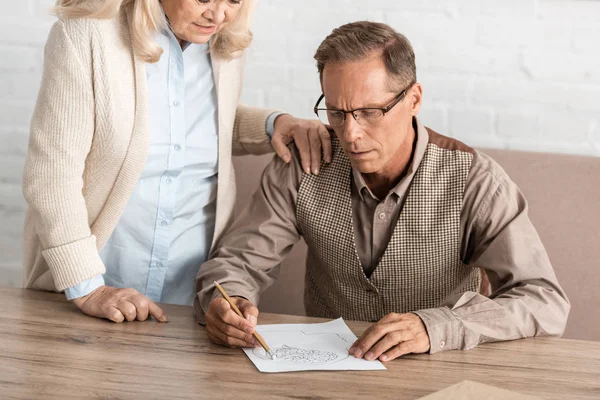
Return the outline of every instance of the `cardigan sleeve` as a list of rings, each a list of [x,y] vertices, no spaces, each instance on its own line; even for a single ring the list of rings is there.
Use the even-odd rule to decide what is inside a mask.
[[[95,130],[94,88],[92,80],[91,53],[88,42],[80,37],[86,35],[86,20],[57,21],[51,30],[45,49],[43,77],[31,125],[28,153],[24,169],[23,188],[24,196],[33,212],[36,231],[42,246],[42,254],[48,265],[59,291],[106,272],[96,246],[96,239],[91,233],[88,220],[88,214],[83,194],[83,175],[87,156],[90,150]],[[70,35],[77,35],[72,41]]]
[[[273,113],[279,110],[251,107],[239,104],[237,108],[236,113],[233,131],[233,140],[232,151],[233,155],[255,154],[255,155],[268,153],[273,151],[270,141],[270,138],[266,131],[267,118]]]

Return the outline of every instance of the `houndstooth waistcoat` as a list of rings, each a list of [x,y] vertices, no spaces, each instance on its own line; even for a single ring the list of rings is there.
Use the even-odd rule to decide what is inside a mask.
[[[377,321],[390,312],[403,313],[423,309],[439,307],[448,297],[467,291],[478,291],[481,277],[478,269],[467,266],[460,259],[459,225],[464,189],[473,156],[470,152],[442,148],[430,141],[405,199],[405,203],[386,249],[370,278],[365,275],[355,247],[351,197],[351,164],[337,140],[333,138],[333,158],[331,164],[323,165],[319,176],[304,174],[299,188],[296,213],[299,229],[308,245],[308,252],[305,281],[305,307],[308,316],[368,321]]]

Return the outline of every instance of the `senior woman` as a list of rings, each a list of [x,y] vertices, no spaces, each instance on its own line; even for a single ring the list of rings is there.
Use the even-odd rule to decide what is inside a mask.
[[[194,282],[198,269],[231,221],[235,197],[235,184],[231,154],[262,154],[275,148],[280,157],[289,162],[288,143],[295,139],[308,172],[318,173],[322,150],[326,162],[330,156],[329,132],[317,121],[300,120],[274,111],[238,105],[242,81],[243,53],[252,40],[248,29],[253,0],[58,0],[55,10],[60,17],[51,30],[45,50],[44,72],[32,125],[23,188],[29,207],[25,224],[25,287],[64,292],[85,314],[118,322],[147,319],[150,314],[162,322],[168,318],[154,302],[192,304],[195,293]]]

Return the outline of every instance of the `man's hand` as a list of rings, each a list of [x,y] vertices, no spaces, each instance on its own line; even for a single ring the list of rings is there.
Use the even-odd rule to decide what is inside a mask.
[[[287,145],[294,141],[299,152],[303,170],[308,173],[318,174],[322,157],[328,164],[331,160],[331,136],[325,125],[318,120],[310,120],[298,119],[286,114],[277,117],[275,121],[273,134],[271,143],[275,151],[284,162],[289,163],[291,159],[291,155]]]
[[[231,347],[258,347],[259,343],[255,339],[252,334],[256,325],[259,312],[257,308],[249,301],[243,298],[235,297],[230,298],[246,318],[239,317],[223,297],[217,297],[211,301],[208,311],[205,316],[206,322],[206,327],[209,339],[214,343]]]
[[[374,360],[378,358],[381,361],[390,361],[405,354],[414,353],[424,353],[428,351],[430,347],[430,341],[424,325],[419,316],[412,313],[400,314],[394,313],[390,313],[366,330],[362,336],[353,344],[349,350],[349,354],[359,358],[363,357],[367,360]]]
[[[105,318],[117,323],[123,322],[124,320],[131,321],[135,320],[144,321],[151,315],[157,320],[161,322],[167,322],[168,318],[161,308],[145,296],[133,289],[122,289],[105,286],[101,286],[88,295],[80,298],[74,299],[73,302],[81,311],[90,316],[101,318]]]

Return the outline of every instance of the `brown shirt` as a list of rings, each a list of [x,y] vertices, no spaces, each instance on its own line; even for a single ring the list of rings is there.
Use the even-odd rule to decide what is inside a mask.
[[[497,163],[483,153],[475,151],[465,188],[460,224],[461,258],[464,263],[484,269],[489,279],[491,294],[488,298],[480,293],[468,292],[439,308],[416,311],[426,325],[431,343],[431,352],[453,349],[467,349],[485,341],[506,340],[538,335],[562,335],[570,307],[568,300],[558,283],[545,250],[528,216],[527,203],[521,192]],[[200,269],[197,279],[198,297],[196,303],[199,320],[203,322],[203,314],[214,295],[213,279],[220,281],[229,293],[245,297],[256,303],[260,292],[274,281],[271,273],[301,236],[296,223],[296,200],[303,172],[297,155],[288,166],[276,158],[265,168],[259,190],[207,262]],[[371,274],[387,246],[403,206],[405,197],[430,140],[442,146],[464,146],[459,142],[437,135],[431,137],[422,124],[418,123],[417,138],[411,163],[406,174],[384,199],[377,199],[366,185],[360,173],[353,170],[352,201],[356,249],[366,274]]]

